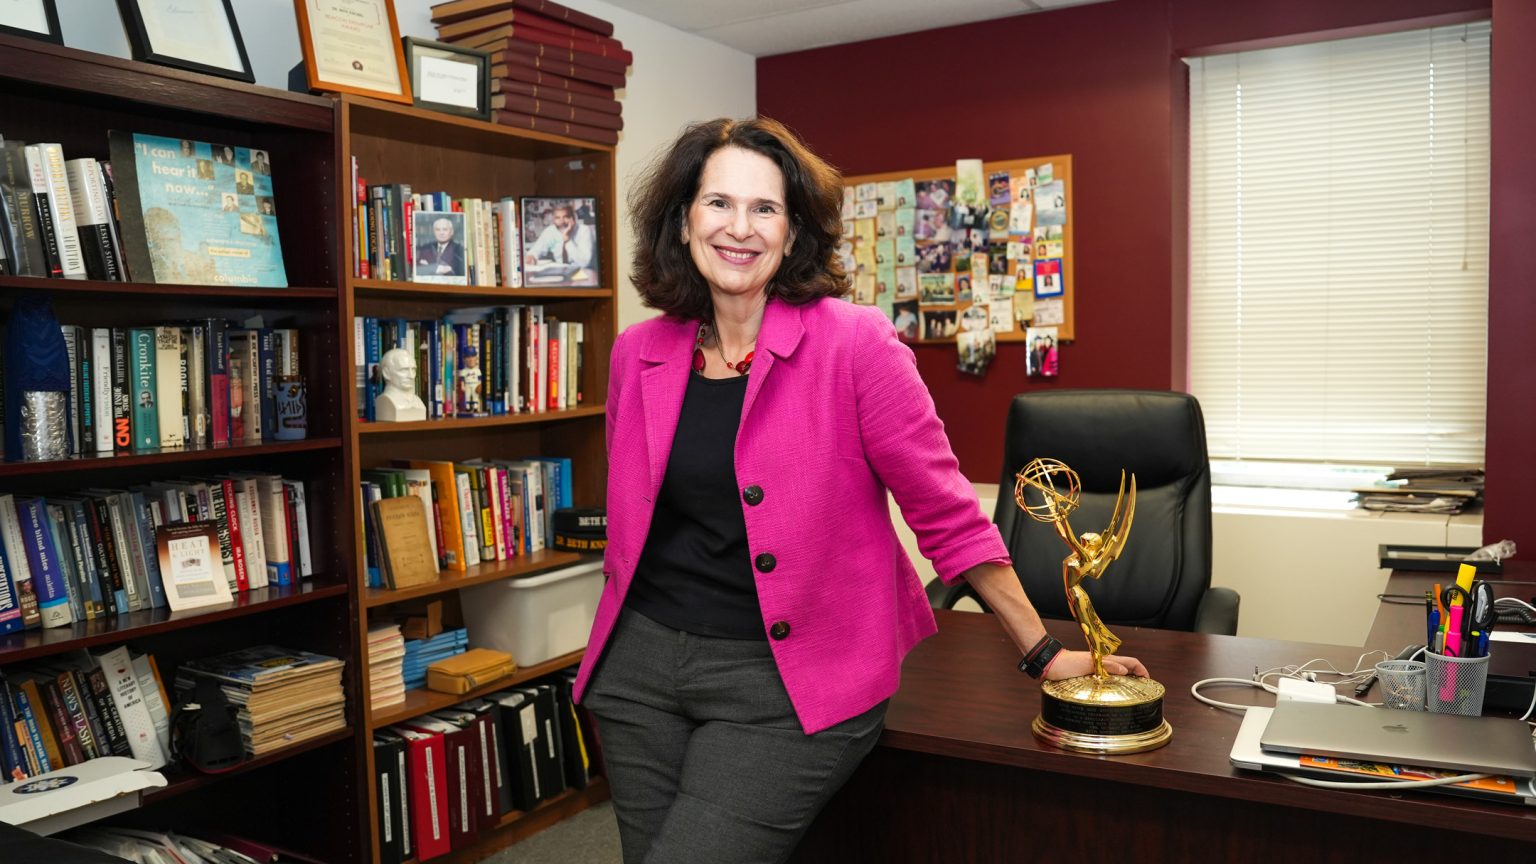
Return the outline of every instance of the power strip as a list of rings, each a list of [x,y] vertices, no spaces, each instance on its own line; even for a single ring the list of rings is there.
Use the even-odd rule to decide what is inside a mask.
[[[1333,686],[1327,683],[1307,681],[1294,678],[1284,677],[1279,679],[1277,701],[1309,702],[1331,704],[1335,702],[1337,694]]]

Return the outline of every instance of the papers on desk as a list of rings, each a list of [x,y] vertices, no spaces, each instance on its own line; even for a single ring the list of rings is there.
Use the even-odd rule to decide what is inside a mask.
[[[1455,514],[1480,499],[1485,482],[1484,473],[1479,469],[1457,468],[1400,468],[1395,470],[1382,481],[1369,487],[1351,490],[1357,494],[1357,502],[1362,509],[1377,511],[1416,512]]]
[[[1491,642],[1508,642],[1527,645],[1536,644],[1536,632],[1527,632],[1499,629],[1494,629],[1489,636]]]

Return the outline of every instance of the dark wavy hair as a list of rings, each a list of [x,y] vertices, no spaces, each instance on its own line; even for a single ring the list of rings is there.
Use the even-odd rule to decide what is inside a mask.
[[[841,236],[842,177],[837,170],[815,155],[783,123],[762,117],[744,120],[718,119],[689,126],[666,153],[653,162],[630,195],[631,218],[636,240],[631,278],[644,304],[667,314],[688,319],[712,320],[712,306],[708,285],[692,260],[690,248],[679,241],[691,206],[698,193],[703,168],[709,157],[723,147],[734,146],[766,156],[778,166],[784,176],[787,213],[795,239],[768,288],[769,296],[799,304],[824,296],[843,296],[849,292],[849,280],[836,253]]]

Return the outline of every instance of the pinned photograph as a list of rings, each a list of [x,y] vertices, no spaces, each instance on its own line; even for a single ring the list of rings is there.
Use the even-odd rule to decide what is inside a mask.
[[[1026,359],[1026,374],[1032,377],[1056,377],[1059,372],[1059,363],[1057,343],[1057,328],[1053,326],[1047,327],[1028,327],[1025,332],[1025,338],[1028,348]]]
[[[880,211],[894,210],[898,206],[896,202],[896,181],[885,181],[877,183],[877,206]]]
[[[872,273],[861,273],[854,278],[853,285],[853,302],[860,305],[875,305],[878,285],[876,276]]]
[[[899,238],[905,237],[910,238],[914,236],[915,220],[916,211],[910,207],[894,211],[895,236]]]
[[[572,198],[526,197],[521,199],[525,282],[528,286],[555,287],[599,287],[597,244],[596,201],[589,197]]]
[[[976,376],[984,376],[996,354],[996,335],[991,328],[982,329],[962,331],[957,334],[957,367],[959,371]]]
[[[1062,180],[1038,186],[1035,191],[1035,205],[1037,209],[1037,226],[1058,226],[1065,225],[1067,220],[1067,208],[1065,194],[1065,185]]]
[[[920,310],[920,327],[923,339],[944,339],[953,338],[958,331],[957,314],[955,310]]]
[[[961,159],[956,161],[956,176],[954,196],[957,202],[973,208],[985,206],[987,199],[985,184],[983,162],[979,159]]]
[[[917,297],[918,289],[918,276],[915,267],[897,267],[895,273],[895,288],[894,295],[895,299],[905,300]]]
[[[894,208],[901,209],[914,207],[916,200],[914,179],[905,178],[895,182],[894,201]]]
[[[955,181],[944,179],[917,181],[915,185],[916,207],[920,210],[945,211],[950,207],[955,193]]]
[[[893,314],[893,324],[899,337],[906,340],[916,339],[918,335],[919,315],[918,304],[914,301],[897,301],[892,304]]]
[[[1062,229],[1060,226],[1044,226],[1035,228],[1033,233],[1034,237],[1033,257],[1039,259],[1060,258],[1064,257],[1064,245]]]
[[[921,274],[918,278],[918,298],[921,305],[953,305],[955,301],[955,284],[953,274],[945,273],[938,274]]]
[[[947,211],[919,209],[915,211],[914,237],[918,240],[929,240],[942,243],[950,241],[952,235],[952,231],[947,222]]]
[[[953,266],[953,259],[949,245],[942,243],[930,243],[917,247],[917,268],[919,273],[938,273],[949,272]]]
[[[1060,297],[1064,292],[1065,288],[1063,264],[1060,258],[1037,261],[1034,266],[1034,289],[1036,297]]]
[[[994,208],[1003,207],[1010,203],[1012,196],[1010,178],[1008,172],[995,172],[988,175],[989,197],[989,202]]]
[[[413,280],[425,283],[467,285],[467,261],[462,238],[464,234],[464,213],[429,211],[414,211],[412,221],[414,249],[413,262]]]
[[[907,266],[914,265],[917,259],[915,241],[909,236],[896,238],[895,247],[895,262],[897,266]]]

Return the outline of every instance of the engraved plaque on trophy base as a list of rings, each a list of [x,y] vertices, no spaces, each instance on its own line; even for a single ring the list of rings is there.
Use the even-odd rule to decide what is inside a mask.
[[[1046,683],[1042,684],[1042,713],[1031,725],[1036,737],[1055,746],[1072,751],[1105,754],[1122,754],[1148,751],[1164,746],[1172,737],[1172,726],[1163,718],[1162,705],[1165,687],[1150,678],[1116,675],[1102,679],[1088,675]]]

